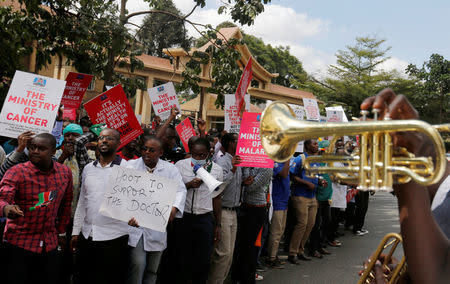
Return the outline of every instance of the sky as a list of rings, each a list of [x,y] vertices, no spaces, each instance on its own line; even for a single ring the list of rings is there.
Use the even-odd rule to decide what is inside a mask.
[[[335,55],[338,50],[345,50],[346,46],[355,45],[355,37],[368,36],[386,40],[384,47],[391,47],[387,54],[390,58],[380,68],[387,70],[397,69],[402,73],[410,62],[420,67],[434,52],[443,55],[446,59],[450,59],[450,0],[390,0],[368,1],[344,0],[340,1],[330,0],[303,1],[299,0],[273,0],[265,6],[265,11],[256,18],[254,25],[240,27],[247,33],[262,38],[265,43],[269,43],[275,46],[290,46],[291,53],[299,59],[308,73],[320,77],[326,76],[327,69],[330,64],[335,64],[336,59]],[[217,15],[217,9],[223,0],[207,0],[207,6],[201,9],[199,8],[188,18],[192,21],[206,24],[210,24],[214,27],[221,22],[232,19],[229,15]],[[131,12],[148,9],[148,4],[142,0],[128,0],[127,9]],[[184,15],[191,10],[195,4],[193,0],[172,0]],[[198,33],[191,27],[186,25],[191,36],[198,37]],[[143,16],[132,20],[137,24],[141,23]]]

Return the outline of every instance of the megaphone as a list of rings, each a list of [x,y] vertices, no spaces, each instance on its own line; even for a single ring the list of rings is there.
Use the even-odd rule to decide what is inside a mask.
[[[199,178],[205,183],[209,190],[213,198],[220,194],[223,190],[225,186],[219,186],[223,184],[224,183],[217,180],[207,171],[202,167],[201,167],[197,170],[196,175],[196,177]]]

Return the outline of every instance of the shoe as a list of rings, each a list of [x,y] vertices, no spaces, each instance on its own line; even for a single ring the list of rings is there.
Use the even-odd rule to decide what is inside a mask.
[[[283,269],[284,267],[281,263],[276,260],[278,259],[272,259],[274,260],[269,260],[266,262],[269,268],[276,269]]]
[[[300,263],[296,256],[292,255],[291,254],[288,258],[288,261],[293,264],[297,265],[301,264]]]
[[[330,255],[331,253],[323,248],[321,248],[320,250],[319,248],[319,252],[323,255]]]
[[[336,240],[332,241],[331,243],[331,241],[328,243],[330,246],[335,247],[340,247],[342,244],[340,241]]]
[[[307,256],[303,253],[302,254],[298,254],[297,257],[299,260],[308,261],[312,260],[311,259],[311,258]]]
[[[282,265],[286,264],[286,261],[283,260],[277,257],[276,257],[275,261],[279,264]]]
[[[323,255],[317,251],[314,251],[312,254],[313,257],[320,258],[320,259],[323,258]]]
[[[264,279],[264,277],[263,276],[256,273],[255,276],[255,281],[260,281]]]
[[[365,235],[369,233],[367,230],[357,230],[357,231],[353,233],[357,236],[361,236]]]
[[[259,263],[257,263],[256,267],[256,271],[260,272],[264,272],[267,271],[267,268],[263,265]]]

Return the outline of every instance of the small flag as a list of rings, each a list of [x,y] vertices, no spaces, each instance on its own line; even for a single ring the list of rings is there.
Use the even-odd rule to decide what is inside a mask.
[[[44,207],[48,205],[55,199],[57,195],[57,191],[49,191],[45,192],[42,192],[38,194],[38,199],[39,199],[38,203],[34,206],[29,208],[29,211],[33,211],[41,207]]]

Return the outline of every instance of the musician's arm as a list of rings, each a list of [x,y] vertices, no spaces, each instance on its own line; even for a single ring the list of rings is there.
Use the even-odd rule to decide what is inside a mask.
[[[403,239],[403,244],[408,267],[408,272],[414,283],[446,283],[450,277],[450,241],[441,230],[433,217],[430,205],[431,204],[428,191],[426,187],[410,182],[410,183],[396,186],[395,190],[398,200],[401,230]],[[438,183],[438,187],[443,182],[450,172],[450,166],[447,164],[447,171],[442,180]]]

